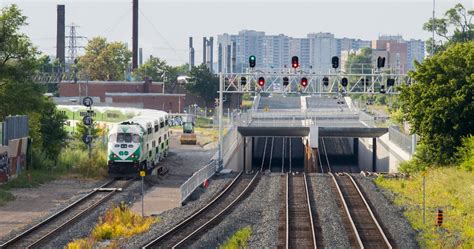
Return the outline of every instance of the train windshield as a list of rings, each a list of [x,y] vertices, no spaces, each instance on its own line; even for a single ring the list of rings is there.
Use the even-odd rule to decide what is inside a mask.
[[[115,134],[114,134],[110,136],[110,140],[111,142],[124,143],[139,143],[140,141],[140,137],[138,134],[126,133],[117,133],[115,137]]]

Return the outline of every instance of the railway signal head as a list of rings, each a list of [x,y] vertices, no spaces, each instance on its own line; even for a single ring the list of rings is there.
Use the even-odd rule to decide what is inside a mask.
[[[329,84],[329,78],[327,77],[323,77],[322,82],[323,80],[323,85],[326,86],[330,85]]]
[[[344,78],[341,79],[341,84],[344,88],[345,87],[348,85],[348,79],[344,77]]]
[[[388,78],[387,81],[387,87],[390,87],[395,85],[395,79],[391,78]]]
[[[259,77],[258,81],[258,85],[261,87],[263,87],[265,84],[265,78],[263,77]]]
[[[247,80],[246,77],[241,77],[241,85],[244,86],[247,84]]]
[[[381,57],[380,55],[377,59],[377,68],[379,69],[384,67],[385,65],[385,57]]]
[[[300,83],[302,87],[307,87],[308,85],[308,79],[305,77],[302,78]]]
[[[292,67],[295,68],[295,69],[299,67],[299,60],[298,56],[293,56],[292,59]]]
[[[283,77],[283,86],[285,86],[285,87],[289,85],[289,78],[287,77]]]
[[[86,115],[86,116],[83,117],[83,124],[87,126],[88,126],[92,125],[93,121],[91,116]]]
[[[256,65],[256,57],[253,55],[252,54],[249,58],[249,64],[250,68],[254,68]]]
[[[339,58],[337,56],[333,56],[332,59],[332,68],[337,69],[339,66]]]
[[[385,94],[386,93],[385,86],[386,85],[381,85],[380,92],[380,93]]]

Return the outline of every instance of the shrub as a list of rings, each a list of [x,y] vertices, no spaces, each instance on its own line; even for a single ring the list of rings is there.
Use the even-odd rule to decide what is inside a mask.
[[[99,223],[92,232],[92,237],[97,240],[108,240],[121,237],[129,237],[143,232],[149,229],[150,226],[158,220],[155,218],[144,218],[137,214],[131,211],[126,205],[122,204],[107,211],[105,215],[101,218]]]
[[[93,240],[89,238],[84,238],[86,239],[79,239],[75,240],[72,242],[68,243],[67,248],[68,249],[92,249],[94,244],[94,240]]]
[[[243,248],[248,248],[248,241],[252,233],[252,230],[250,226],[246,226],[246,227],[240,229],[226,241],[223,245],[219,246],[219,249],[224,249]]]

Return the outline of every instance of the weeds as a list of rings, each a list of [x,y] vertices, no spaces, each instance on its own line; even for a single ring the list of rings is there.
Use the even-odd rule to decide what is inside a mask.
[[[113,240],[121,238],[127,238],[144,232],[148,230],[152,224],[159,221],[159,219],[150,217],[145,218],[131,211],[124,203],[119,205],[108,210],[103,217],[101,217],[98,223],[94,228],[91,234],[88,238],[79,239],[69,243],[67,247],[71,249],[80,248],[93,248],[96,242],[107,240]]]
[[[246,226],[246,227],[240,229],[226,241],[223,245],[219,246],[219,249],[225,249],[244,248],[248,248],[248,240],[249,240],[252,233],[252,230],[250,226]]]
[[[452,167],[448,168],[436,168],[427,170],[426,177],[426,225],[422,221],[422,177],[421,173],[414,174],[408,179],[376,179],[376,184],[395,193],[394,198],[395,204],[403,207],[405,211],[404,214],[407,218],[415,230],[419,231],[419,235],[418,239],[422,246],[430,248],[474,248],[474,173]],[[444,213],[444,220],[441,228],[436,228],[435,223],[436,213],[438,208],[442,209]]]

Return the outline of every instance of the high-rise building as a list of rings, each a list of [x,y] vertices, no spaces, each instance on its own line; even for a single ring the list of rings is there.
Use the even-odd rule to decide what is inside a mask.
[[[308,34],[309,44],[310,65],[313,71],[320,73],[324,73],[329,71],[332,68],[331,63],[331,58],[334,56],[339,56],[337,49],[337,42],[333,34],[329,33],[312,33]]]
[[[248,59],[250,55],[256,56],[256,67],[257,69],[290,67],[290,61],[292,56],[299,56],[300,68],[305,69],[311,69],[311,71],[321,73],[326,73],[332,68],[331,59],[334,55],[341,57],[343,51],[352,51],[356,53],[362,48],[373,48],[373,55],[383,55],[387,58],[386,67],[398,68],[398,72],[405,73],[407,68],[411,68],[413,64],[413,59],[421,60],[424,56],[424,45],[422,41],[418,40],[404,41],[401,35],[393,36],[386,35],[380,36],[378,40],[370,41],[348,38],[335,38],[333,34],[329,33],[314,33],[308,34],[306,38],[295,38],[289,37],[283,34],[277,35],[267,35],[263,32],[251,30],[242,30],[236,35],[224,34],[218,35],[217,39],[218,55],[218,72],[233,73],[239,73],[244,72],[249,68]],[[348,58],[349,52],[343,54]]]
[[[407,42],[407,53],[408,51],[407,60],[407,66],[408,70],[414,70],[414,62],[415,60],[419,62],[423,61],[425,57],[425,43],[421,40],[416,40],[412,39],[408,41]]]

